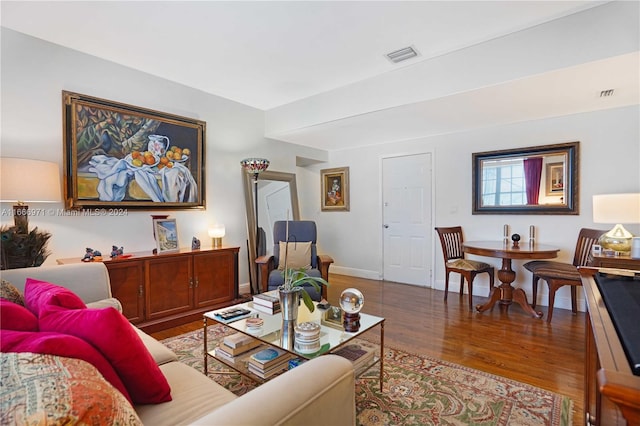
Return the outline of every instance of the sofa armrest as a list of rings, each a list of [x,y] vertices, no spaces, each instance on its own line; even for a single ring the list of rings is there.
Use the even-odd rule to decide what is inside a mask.
[[[196,424],[235,426],[240,425],[340,425],[356,425],[355,394],[355,381],[354,372],[351,362],[337,355],[324,355],[309,361],[265,383],[244,395],[226,404],[194,422]]]
[[[8,281],[21,291],[23,292],[26,279],[29,278],[45,281],[67,288],[75,293],[86,303],[95,302],[112,297],[109,275],[106,266],[101,262],[91,262],[74,264],[45,266],[4,270],[0,274],[1,278]]]

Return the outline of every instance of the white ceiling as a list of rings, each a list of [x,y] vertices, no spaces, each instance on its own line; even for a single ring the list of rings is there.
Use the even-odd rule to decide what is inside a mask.
[[[89,2],[81,1],[24,2],[1,1],[0,6],[2,26],[260,109],[268,110],[369,79],[386,75],[444,54],[478,44],[606,3],[601,1],[357,1],[246,2],[190,1],[165,2],[151,1],[132,2],[124,1]],[[346,144],[379,143],[379,138],[371,138],[365,130],[371,123],[364,123],[361,116],[315,125],[282,133],[284,140],[325,149],[345,148]],[[401,64],[391,64],[383,54],[410,45],[420,51],[420,56]],[[430,134],[465,128],[464,113],[444,128],[428,130]],[[453,105],[458,99],[469,104],[470,99],[457,95],[437,102]],[[535,86],[522,87],[523,96],[536,91]],[[380,113],[368,118],[380,123],[385,122]],[[342,139],[340,144],[327,144],[327,138]],[[394,108],[391,114],[399,114],[403,110]],[[417,132],[408,132],[407,137],[414,137]],[[436,103],[428,108],[440,108]]]

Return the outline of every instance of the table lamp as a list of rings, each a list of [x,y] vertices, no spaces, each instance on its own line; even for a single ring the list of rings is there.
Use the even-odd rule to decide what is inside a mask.
[[[593,196],[593,223],[616,224],[611,230],[601,236],[599,243],[604,249],[614,250],[623,254],[629,254],[633,235],[622,226],[622,224],[635,224],[640,223],[640,193],[626,193],[622,194],[605,194]]]
[[[208,229],[208,234],[212,239],[212,248],[218,248],[222,247],[222,240],[226,233],[225,226],[220,224],[216,224]]]
[[[0,160],[0,172],[1,176],[0,187],[0,202],[16,202],[13,208],[15,226],[23,232],[28,232],[28,226],[29,208],[26,202],[50,203],[62,201],[59,168],[58,163],[27,159],[3,157]]]

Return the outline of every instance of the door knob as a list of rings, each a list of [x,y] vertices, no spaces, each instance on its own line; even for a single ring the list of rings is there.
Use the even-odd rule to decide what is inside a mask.
[[[389,226],[388,224],[384,224],[383,226],[385,229],[390,227]]]

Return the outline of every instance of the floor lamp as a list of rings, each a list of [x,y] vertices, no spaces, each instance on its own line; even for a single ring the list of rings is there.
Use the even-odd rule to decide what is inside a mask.
[[[269,160],[262,158],[247,158],[241,161],[241,165],[245,171],[253,176],[254,186],[255,227],[256,234],[255,243],[255,257],[257,258],[259,254],[259,238],[258,207],[258,178],[260,173],[268,168],[270,163]],[[259,293],[259,286],[257,276],[256,277],[256,284],[252,283],[251,290],[251,294],[255,294]]]

